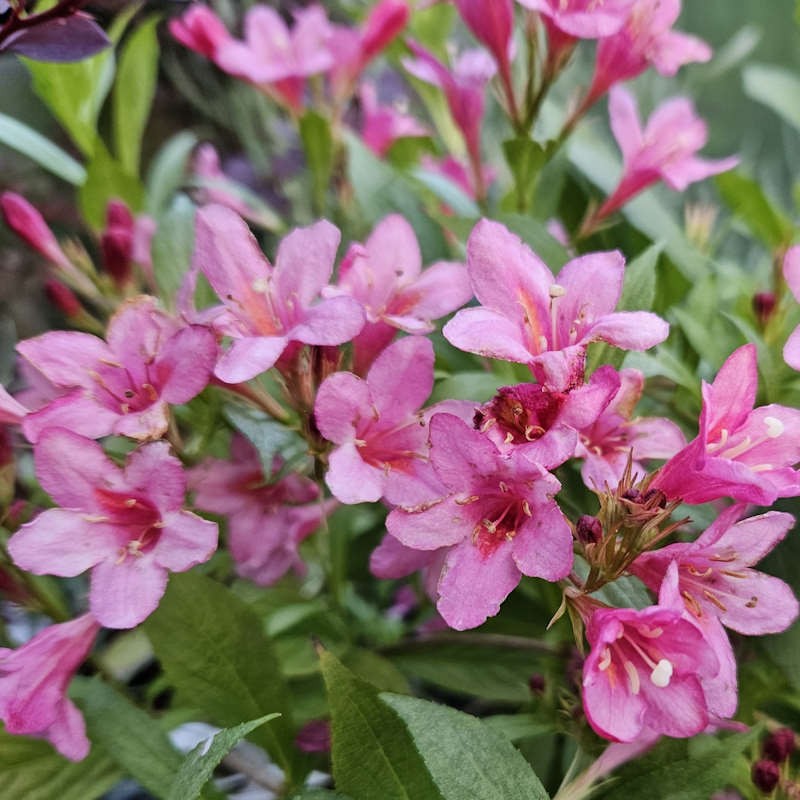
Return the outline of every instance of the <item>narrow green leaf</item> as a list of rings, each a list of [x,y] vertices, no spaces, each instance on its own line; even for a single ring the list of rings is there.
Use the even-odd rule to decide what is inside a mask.
[[[192,132],[181,131],[169,139],[158,151],[150,163],[146,180],[146,209],[148,214],[158,217],[168,209],[176,192],[183,183],[190,155],[198,140]]]
[[[313,182],[315,203],[318,211],[322,211],[325,206],[325,200],[333,168],[334,144],[329,122],[326,118],[314,111],[307,111],[301,119],[299,127],[307,164],[311,173]]]
[[[168,589],[159,607],[145,623],[145,630],[168,679],[188,706],[201,709],[213,723],[227,728],[275,712],[283,715],[272,724],[255,730],[249,738],[266,749],[275,760],[290,776],[294,765],[289,691],[278,665],[272,644],[264,633],[261,621],[246,604],[224,586],[199,574],[189,572],[171,576]]]
[[[405,724],[427,768],[444,800],[530,800],[547,800],[548,795],[541,783],[523,757],[507,739],[474,717],[442,705],[415,698],[384,693],[380,695],[381,701],[394,711]]]
[[[93,747],[87,759],[76,763],[68,761],[57,753],[50,744],[42,740],[8,734],[0,728],[0,786],[5,797],[29,800],[95,800],[112,788],[124,775],[100,747]]]
[[[279,716],[278,714],[270,714],[255,720],[222,730],[214,736],[211,742],[201,742],[187,755],[174,778],[166,800],[196,800],[201,794],[203,788],[210,779],[215,769],[239,741],[252,731]]]
[[[496,392],[500,384],[499,379],[493,373],[481,371],[461,372],[447,376],[436,382],[430,403],[434,403],[447,399],[456,399],[480,402],[488,401]]]
[[[764,105],[769,108],[798,131],[800,131],[800,80],[795,73],[781,67],[759,64],[750,64],[742,72],[744,91],[753,100]]]
[[[458,216],[465,216],[476,217],[480,216],[480,212],[475,202],[455,183],[444,176],[421,168],[412,170],[412,176],[437,197]]]
[[[7,115],[0,113],[0,143],[31,159],[58,177],[76,186],[82,185],[86,178],[86,171],[83,166],[47,138],[23,123]]]
[[[516,207],[518,211],[523,212],[528,210],[532,202],[538,178],[547,160],[546,150],[543,146],[526,136],[507,140],[503,142],[503,149],[508,166],[514,178]]]
[[[624,275],[623,291],[618,306],[618,310],[643,310],[648,311],[652,309],[655,300],[656,290],[656,269],[659,257],[663,249],[663,244],[657,243],[649,247],[627,264]]]
[[[167,735],[153,718],[107,684],[98,679],[76,679],[73,683],[73,694],[82,707],[91,739],[101,744],[117,764],[154,795],[165,800],[174,775],[181,765],[181,755],[172,745]]]
[[[194,247],[194,223],[195,207],[186,195],[180,194],[175,197],[168,211],[160,217],[158,227],[152,241],[151,250],[155,278],[160,297],[168,309],[174,307],[176,294],[190,266]]]
[[[513,742],[546,734],[552,733],[554,729],[553,723],[546,723],[533,714],[523,713],[519,714],[497,714],[483,719],[484,725],[501,734]]]
[[[132,175],[138,175],[142,139],[154,96],[157,76],[159,52],[156,28],[161,16],[152,14],[130,36],[122,50],[112,97],[113,109],[113,130],[116,155],[123,170]]]

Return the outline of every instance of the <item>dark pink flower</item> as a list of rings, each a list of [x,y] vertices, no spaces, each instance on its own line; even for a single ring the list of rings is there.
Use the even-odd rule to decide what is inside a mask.
[[[364,311],[356,300],[343,296],[317,301],[320,291],[330,278],[340,237],[339,231],[327,221],[293,231],[280,243],[274,269],[265,258],[245,222],[231,210],[220,205],[210,205],[199,210],[196,217],[196,236],[193,263],[206,277],[224,304],[224,308],[214,321],[215,327],[234,341],[217,363],[215,374],[223,382],[236,383],[248,380],[272,367],[292,341],[313,345],[338,345],[348,341],[360,332],[364,324]]]
[[[173,37],[182,44],[210,59],[215,60],[220,47],[232,39],[220,18],[208,7],[201,5],[191,5],[182,17],[169,20],[169,30]]]
[[[651,65],[662,75],[673,76],[682,65],[692,62],[708,62],[712,54],[711,48],[699,38],[670,30],[680,14],[681,0],[636,0],[623,28],[613,35],[607,36],[599,40],[594,74],[585,105],[590,105],[607,91],[613,84],[633,78]]]
[[[472,294],[466,269],[462,263],[440,261],[423,270],[421,253],[414,230],[402,216],[395,214],[383,219],[374,229],[364,244],[353,244],[341,265],[337,287],[327,290],[326,295],[347,294],[364,306],[367,321],[363,329],[354,339],[354,372],[363,375],[374,359],[393,338],[398,330],[413,334],[427,334],[435,329],[433,321],[457,309],[471,299]]]
[[[226,516],[228,524],[228,546],[239,574],[262,586],[271,585],[291,569],[302,573],[306,569],[298,553],[299,544],[317,529],[336,504],[331,500],[321,502],[317,485],[310,479],[297,474],[265,476],[259,456],[254,447],[242,437],[236,435],[231,446],[231,461],[209,458],[190,472],[190,487],[195,493],[195,506],[199,509]],[[281,468],[276,459],[275,472]]]
[[[84,720],[78,709],[67,696],[68,686],[75,672],[88,655],[100,626],[89,613],[66,623],[50,625],[16,650],[0,648],[0,716],[8,733],[43,738],[50,742],[61,755],[72,761],[81,761],[89,754],[90,743],[86,736]]]
[[[623,174],[617,187],[596,212],[595,219],[602,219],[628,202],[631,198],[659,180],[663,180],[674,191],[683,191],[692,183],[735,167],[740,162],[737,157],[713,160],[699,158],[695,155],[706,143],[708,134],[705,122],[697,116],[692,102],[685,98],[674,98],[661,104],[653,113],[642,132],[635,98],[626,88],[614,87],[611,92],[609,106],[612,130],[623,154]]]
[[[624,260],[618,251],[587,254],[568,262],[559,272],[557,280],[545,265],[520,239],[499,223],[482,220],[474,228],[467,245],[467,267],[475,295],[482,307],[461,310],[444,328],[445,338],[460,349],[504,360],[528,364],[541,382],[550,390],[565,391],[583,381],[586,348],[591,341],[603,341],[627,349],[643,350],[662,342],[668,334],[668,324],[650,312],[614,312],[622,287]]]
[[[168,425],[168,404],[183,404],[196,396],[207,384],[218,352],[215,337],[207,328],[183,325],[157,308],[153,298],[142,296],[126,302],[109,322],[105,341],[92,335],[78,332],[49,332],[17,344],[17,351],[56,388],[58,395],[39,410],[26,416],[23,427],[25,435],[34,442],[46,427],[62,426],[95,439],[112,433],[140,439],[157,439],[166,432]]]
[[[606,37],[619,32],[628,20],[635,0],[608,0],[599,3],[595,0],[518,0],[520,4],[538,13],[547,19],[549,24],[570,36],[582,39],[590,39]]]
[[[51,230],[37,209],[33,206],[22,196],[10,191],[6,191],[0,195],[0,203],[5,221],[12,231],[34,249],[55,265],[68,272],[75,271],[74,267],[64,253]]]
[[[758,380],[755,345],[749,344],[738,349],[726,360],[713,383],[702,385],[703,403],[698,436],[664,465],[650,486],[661,490],[670,498],[680,498],[691,504],[706,502],[723,497],[767,506],[779,498],[800,495],[800,478],[793,465],[800,461],[800,411],[775,404],[754,408]]]
[[[559,482],[540,464],[530,460],[521,447],[503,455],[490,440],[453,415],[441,413],[433,416],[430,423],[430,462],[447,492],[437,500],[425,503],[416,508],[397,508],[387,518],[388,533],[406,548],[423,551],[440,551],[441,564],[435,589],[437,610],[451,627],[461,630],[478,626],[499,611],[500,604],[517,585],[523,574],[553,581],[563,578],[572,566],[572,537],[569,527],[553,497],[560,488]]]
[[[783,274],[789,289],[796,300],[800,303],[800,246],[796,245],[787,250],[783,263]],[[796,370],[800,370],[800,325],[792,333],[784,345],[783,354],[784,359],[789,366]]]
[[[374,84],[362,80],[359,91],[362,119],[361,136],[367,146],[379,156],[384,156],[397,139],[409,137],[424,137],[430,135],[430,131],[415,118],[390,105],[379,105],[377,97],[377,92]]]
[[[596,610],[589,619],[586,632],[591,649],[583,668],[583,703],[589,723],[598,734],[614,741],[632,742],[653,732],[675,737],[689,737],[700,733],[709,723],[708,705],[701,681],[705,678],[713,678],[719,671],[718,659],[700,631],[681,616],[679,611],[658,605],[639,610],[621,608]]]
[[[605,409],[593,423],[579,430],[579,446],[575,456],[585,459],[580,472],[586,487],[602,490],[606,485],[611,489],[616,488],[627,466],[629,456],[633,459],[632,470],[642,478],[647,473],[640,461],[650,459],[666,459],[676,454],[687,443],[679,427],[666,418],[647,418],[633,417],[633,412],[641,397],[644,385],[644,376],[637,369],[622,369],[619,374],[621,383],[618,390]]]
[[[187,481],[180,462],[170,454],[167,442],[145,444],[129,456],[123,470],[110,460],[97,443],[59,427],[44,431],[34,449],[36,475],[43,489],[62,507],[45,511],[20,529],[7,544],[15,565],[34,573],[73,577],[91,568],[90,609],[100,624],[112,628],[131,628],[143,621],[157,606],[165,590],[169,572],[182,572],[209,559],[217,547],[217,526],[183,509]]]

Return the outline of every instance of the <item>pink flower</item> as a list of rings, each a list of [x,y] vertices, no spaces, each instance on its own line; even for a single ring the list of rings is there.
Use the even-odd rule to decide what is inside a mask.
[[[315,406],[315,419],[321,434],[336,445],[330,455],[326,483],[335,497],[344,503],[374,502],[384,497],[392,504],[413,505],[438,494],[439,485],[427,465],[427,426],[419,410],[432,391],[434,353],[430,341],[422,337],[406,337],[387,347],[375,361],[364,380],[349,372],[339,372],[327,378],[319,388]]]
[[[90,611],[102,625],[112,628],[131,628],[143,621],[156,607],[165,590],[169,571],[182,572],[209,559],[217,547],[217,525],[182,509],[187,481],[179,461],[169,454],[167,442],[149,443],[132,452],[122,470],[110,460],[97,443],[62,428],[45,430],[34,449],[36,475],[41,485],[62,508],[48,509],[18,531],[9,542],[9,551],[16,565],[33,573],[73,577],[91,568]]]
[[[8,393],[6,389],[0,386],[0,425],[9,425],[20,424],[29,410]]]
[[[783,275],[790,290],[795,299],[800,303],[800,244],[787,249],[783,263]],[[792,333],[785,344],[783,351],[783,358],[789,366],[796,370],[800,370],[800,325]]]
[[[157,439],[166,432],[168,425],[168,404],[182,404],[196,396],[207,384],[217,353],[216,337],[208,330],[198,326],[184,326],[155,307],[154,298],[143,296],[127,301],[109,322],[106,342],[92,335],[78,332],[49,332],[19,343],[16,350],[59,391],[59,396],[25,418],[23,429],[29,440],[36,441],[46,427],[61,426],[94,438],[115,434],[141,439]]]
[[[631,742],[654,732],[675,737],[689,737],[700,733],[709,723],[709,710],[702,683],[705,678],[713,678],[719,671],[718,659],[698,629],[682,617],[679,611],[659,605],[640,610],[600,608],[590,616],[586,632],[591,649],[583,668],[583,701],[588,721],[598,734],[614,741]]]
[[[461,263],[439,261],[422,271],[422,257],[414,230],[402,216],[393,214],[380,221],[363,245],[352,244],[341,266],[337,288],[327,290],[326,295],[343,294],[351,296],[364,307],[367,321],[363,329],[354,339],[354,371],[362,375],[375,358],[400,330],[413,334],[427,334],[435,329],[433,321],[464,305],[472,296],[466,269]]]
[[[761,635],[781,632],[790,626],[798,616],[798,603],[790,587],[779,579],[751,569],[752,565],[769,553],[794,525],[794,518],[789,514],[772,512],[740,520],[745,508],[741,504],[727,508],[696,541],[689,543],[680,542],[639,555],[630,570],[655,591],[660,586],[669,566],[673,561],[677,563],[679,593],[688,611],[701,622],[707,618],[717,618],[726,626],[746,635]]]
[[[207,7],[202,5],[191,5],[182,18],[171,19],[169,23],[169,30],[173,37],[182,44],[212,60],[215,60],[220,47],[230,41],[231,37],[223,23],[215,13]]]
[[[475,627],[499,611],[500,604],[517,585],[523,574],[555,581],[564,577],[572,566],[572,538],[569,527],[553,498],[561,484],[542,465],[529,459],[521,447],[504,456],[490,440],[453,415],[443,413],[433,415],[430,423],[431,463],[447,493],[438,499],[415,508],[396,508],[387,519],[388,533],[407,548],[424,551],[442,550],[442,564],[436,585],[437,609],[449,626],[460,630]]]
[[[632,469],[641,478],[647,474],[640,462],[646,459],[666,459],[676,454],[686,443],[685,437],[676,424],[664,418],[632,418],[633,412],[641,397],[644,385],[644,377],[637,369],[623,369],[619,374],[621,385],[609,404],[594,422],[580,430],[579,446],[575,456],[585,459],[580,472],[587,488],[603,489],[606,485],[611,489],[616,488],[627,466],[629,455],[633,458]]]
[[[67,696],[68,686],[74,674],[90,651],[100,627],[89,613],[66,623],[50,625],[16,650],[0,648],[0,716],[8,733],[43,738],[50,742],[61,755],[72,761],[81,761],[89,754],[90,743],[86,736],[84,720],[78,709]]]
[[[593,0],[517,0],[524,6],[537,12],[545,18],[548,24],[573,37],[587,39],[606,37],[619,32],[631,16],[631,8],[635,0],[609,0],[599,3]]]
[[[64,253],[51,230],[37,209],[33,206],[22,196],[13,192],[7,191],[0,195],[0,206],[6,223],[13,232],[22,239],[31,247],[51,262],[67,272],[73,272],[75,268]]]
[[[623,154],[623,174],[617,187],[596,212],[595,219],[605,218],[653,183],[662,180],[674,191],[684,191],[689,184],[733,168],[740,162],[737,157],[714,160],[700,159],[695,154],[707,142],[707,127],[704,121],[696,115],[693,104],[687,98],[674,98],[663,103],[653,112],[643,132],[640,125],[635,97],[626,89],[615,86],[611,91],[609,106],[612,130]]]
[[[231,444],[231,461],[209,458],[190,473],[190,487],[195,493],[195,506],[202,510],[227,516],[228,525],[228,545],[239,574],[262,586],[272,585],[289,570],[304,572],[305,567],[298,553],[299,544],[321,526],[325,516],[335,507],[335,501],[320,502],[318,486],[311,480],[298,474],[265,476],[257,451],[248,441],[237,435]],[[281,468],[276,458],[275,473]]]
[[[481,164],[480,171],[480,181],[476,181],[474,174],[470,171],[469,167],[459,160],[452,156],[446,156],[438,159],[425,154],[421,160],[421,166],[425,169],[447,179],[457,187],[469,198],[473,200],[478,199],[478,192],[481,187],[489,187],[497,177],[495,169],[488,164]],[[443,210],[447,214],[452,214],[452,210],[445,206]]]
[[[379,105],[375,85],[366,81],[362,81],[359,92],[362,117],[362,127],[361,134],[365,144],[379,156],[383,156],[399,138],[430,136],[430,131],[415,118],[392,106]]]
[[[638,75],[651,65],[662,75],[673,76],[683,64],[694,62],[708,62],[712,54],[711,48],[699,38],[670,30],[680,14],[681,0],[636,0],[624,26],[620,31],[599,40],[594,76],[584,105],[590,105],[605,93],[613,84],[630,79]]]
[[[723,497],[763,505],[770,505],[779,497],[790,497],[800,494],[800,479],[793,465],[800,461],[800,411],[775,404],[754,408],[757,386],[756,347],[749,344],[738,349],[726,360],[713,383],[702,385],[703,403],[698,436],[664,465],[650,486],[661,490],[670,498],[680,498],[691,504],[706,502]]]
[[[408,44],[415,58],[405,58],[402,63],[407,71],[420,80],[440,88],[444,93],[453,119],[463,135],[471,165],[480,164],[480,135],[485,103],[486,85],[494,75],[495,67],[489,55],[484,50],[472,50],[462,53],[450,70],[431,53],[414,41],[409,40]]]
[[[445,338],[460,349],[504,360],[528,364],[547,389],[562,392],[582,382],[586,348],[591,341],[602,341],[628,349],[644,350],[664,340],[669,332],[667,323],[649,312],[613,312],[621,294],[624,264],[622,255],[618,251],[588,254],[572,260],[561,269],[557,280],[546,266],[520,239],[499,223],[482,220],[474,228],[467,245],[467,268],[474,292],[483,307],[460,310],[444,328]]]
[[[217,363],[215,374],[223,382],[236,383],[248,380],[272,367],[291,341],[314,345],[339,345],[352,339],[364,326],[364,312],[359,303],[350,297],[335,297],[315,303],[321,289],[330,278],[340,237],[339,231],[326,220],[290,233],[280,244],[274,269],[265,258],[246,224],[231,210],[219,205],[210,205],[197,211],[194,267],[204,274],[224,304],[224,310],[214,321],[215,327],[234,341]]]

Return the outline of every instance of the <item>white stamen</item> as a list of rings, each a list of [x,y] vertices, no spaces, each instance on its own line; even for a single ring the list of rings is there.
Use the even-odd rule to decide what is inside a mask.
[[[549,296],[552,298],[558,298],[564,296],[566,293],[566,289],[562,286],[558,284],[552,284],[549,288]]]
[[[269,290],[269,280],[265,277],[259,277],[252,282],[251,287],[254,292],[261,293],[267,293]]]
[[[640,688],[640,681],[638,672],[632,662],[626,660],[624,663],[624,667],[628,677],[631,694],[638,695]]]
[[[611,652],[609,648],[605,648],[603,652],[600,660],[598,663],[598,668],[600,671],[604,671],[610,666],[612,659]]]
[[[780,419],[770,416],[766,416],[763,421],[766,428],[766,435],[770,438],[776,438],[781,436],[784,431],[784,426]]]
[[[657,687],[662,688],[669,686],[673,671],[673,666],[669,660],[661,659],[652,671],[650,677],[651,682]]]

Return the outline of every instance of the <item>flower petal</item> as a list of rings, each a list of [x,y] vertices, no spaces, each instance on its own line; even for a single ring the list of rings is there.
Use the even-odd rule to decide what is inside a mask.
[[[218,527],[216,523],[204,519],[188,511],[183,510],[165,514],[162,519],[163,524],[158,541],[152,551],[152,558],[161,567],[174,572],[182,572],[208,560],[217,549],[218,539]]]
[[[267,337],[249,337],[234,340],[228,350],[222,355],[217,363],[214,373],[223,382],[234,384],[249,380],[264,372],[273,366],[285,349],[288,343],[288,338],[284,336],[271,336]]]
[[[443,328],[444,337],[453,345],[462,350],[484,356],[520,363],[528,363],[534,358],[525,341],[524,336],[517,324],[501,314],[487,308],[468,308],[460,311]]]
[[[156,608],[166,589],[168,578],[167,570],[156,564],[148,556],[138,557],[128,556],[121,561],[105,560],[95,566],[91,574],[90,599],[90,610],[97,621],[105,627],[116,629],[133,628],[149,616]]]

